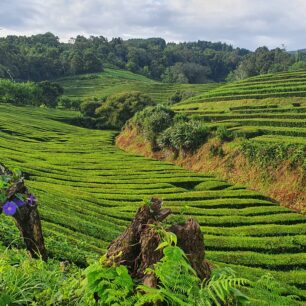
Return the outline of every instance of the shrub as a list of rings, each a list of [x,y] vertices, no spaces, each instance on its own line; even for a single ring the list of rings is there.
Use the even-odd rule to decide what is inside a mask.
[[[67,109],[80,110],[81,101],[77,99],[73,99],[66,97],[60,97],[58,100],[58,106],[61,108]]]
[[[112,128],[117,129],[122,128],[126,121],[130,119],[135,113],[143,109],[147,106],[154,105],[154,104],[151,98],[139,92],[130,92],[118,94],[108,97],[104,104],[96,109],[96,116],[103,119],[105,123],[104,126],[106,128]]]
[[[35,83],[31,82],[23,83],[17,83],[7,80],[0,80],[0,102],[5,103],[9,103],[17,105],[40,105],[41,103],[42,93]]]
[[[222,146],[212,145],[211,145],[209,149],[210,157],[216,157],[214,156],[222,157],[224,156],[224,152],[222,148]]]
[[[220,140],[224,142],[225,141],[230,141],[233,137],[232,133],[224,126],[219,126],[216,131],[216,135]]]
[[[170,95],[169,102],[172,104],[174,104],[191,97],[196,95],[194,94],[196,93],[189,91],[177,90],[171,97]]]
[[[295,167],[303,165],[304,161],[304,150],[303,146],[292,144],[277,144],[263,143],[252,141],[245,141],[241,146],[241,150],[246,157],[247,157],[250,162],[255,162],[261,166],[265,167],[270,165],[272,166],[276,166],[282,161],[286,160],[290,161],[291,166]]]
[[[80,110],[81,112],[84,117],[96,117],[96,110],[101,106],[101,102],[95,101],[85,101],[87,102],[83,102],[80,106]]]
[[[143,133],[146,139],[150,142],[153,149],[156,148],[156,140],[158,135],[172,124],[174,113],[171,109],[162,105],[155,106],[150,106],[139,112],[133,117],[130,123],[137,128],[139,132]]]
[[[159,137],[158,143],[161,148],[166,148],[172,150],[177,153],[180,151],[187,152],[192,152],[199,148],[205,141],[209,135],[209,128],[199,121],[192,121],[188,122],[179,122],[174,125],[166,130],[162,133],[160,139]]]
[[[52,82],[48,81],[43,81],[36,84],[41,91],[41,93],[42,103],[49,107],[56,107],[58,103],[58,98],[64,93],[64,89],[57,83]]]

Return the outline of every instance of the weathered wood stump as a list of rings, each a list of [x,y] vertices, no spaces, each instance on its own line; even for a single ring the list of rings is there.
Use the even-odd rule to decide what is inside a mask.
[[[162,209],[162,201],[156,198],[151,198],[151,205],[145,205],[139,208],[134,219],[124,232],[113,241],[108,248],[106,256],[110,265],[114,264],[118,265],[122,264],[127,267],[132,277],[142,280],[143,283],[151,287],[157,287],[157,281],[154,275],[150,274],[145,274],[145,269],[150,268],[161,259],[163,255],[162,250],[156,250],[160,242],[160,236],[153,225],[157,225],[171,214],[171,209]],[[190,219],[183,225],[177,224],[173,225],[167,230],[176,234],[178,243],[176,244],[184,250],[192,266],[197,273],[198,277],[202,280],[209,277],[210,273],[210,268],[205,258],[204,238],[199,225],[194,219]]]
[[[32,257],[35,258],[42,257],[43,260],[47,260],[47,252],[45,247],[44,240],[42,232],[41,221],[37,207],[36,201],[32,201],[31,205],[28,204],[18,208],[16,212],[13,217],[23,239],[26,247]],[[30,195],[24,183],[24,179],[22,177],[16,182],[8,189],[6,197],[7,197],[7,201],[13,201],[17,194],[22,194],[28,197]],[[0,175],[13,175],[4,165],[0,164]],[[2,212],[2,208],[5,203],[0,203],[0,215]]]

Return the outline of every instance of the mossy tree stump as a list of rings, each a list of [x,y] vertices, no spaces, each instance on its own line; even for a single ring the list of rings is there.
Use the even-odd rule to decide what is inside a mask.
[[[45,247],[41,224],[41,221],[37,206],[36,200],[31,201],[27,200],[24,205],[18,208],[13,216],[15,220],[16,225],[24,241],[26,247],[32,257],[35,258],[41,257],[43,260],[47,260],[47,252]],[[14,181],[6,191],[6,198],[4,202],[0,204],[0,215],[3,211],[3,208],[6,203],[15,199],[18,194],[24,195],[27,199],[31,196],[26,187],[22,177],[15,181]],[[9,171],[4,165],[0,164],[0,176],[12,176],[12,172]]]
[[[156,287],[158,282],[154,275],[145,273],[147,268],[153,268],[154,264],[161,260],[163,255],[162,250],[156,250],[161,241],[160,235],[156,229],[160,222],[168,217],[171,213],[171,209],[162,209],[162,201],[156,198],[152,198],[150,205],[145,205],[139,208],[134,219],[124,232],[113,241],[108,248],[106,256],[110,265],[114,264],[118,265],[122,264],[127,267],[132,277],[141,280],[145,284],[151,287]],[[204,238],[199,226],[198,222],[193,219],[189,219],[183,224],[175,224],[166,230],[172,232],[177,235],[177,245],[184,251],[197,275],[202,280],[210,277],[210,268],[205,258]]]

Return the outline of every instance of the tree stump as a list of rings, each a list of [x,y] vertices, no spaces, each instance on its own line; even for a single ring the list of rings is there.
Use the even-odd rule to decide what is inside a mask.
[[[27,204],[19,208],[13,216],[13,217],[23,239],[26,247],[32,257],[35,258],[42,257],[43,260],[47,261],[47,252],[45,247],[44,240],[42,232],[41,222],[36,202],[31,205]],[[7,201],[13,201],[17,194],[22,194],[28,197],[30,195],[24,183],[24,179],[21,178],[11,186],[7,191],[6,198],[7,196]],[[11,176],[12,174],[4,165],[0,164],[0,175],[7,175]],[[2,209],[5,203],[0,203],[0,214],[2,213]]]
[[[162,209],[162,201],[156,198],[152,198],[150,205],[145,205],[139,208],[134,219],[124,232],[113,241],[108,248],[106,256],[110,265],[114,264],[118,265],[122,264],[127,267],[132,277],[141,280],[146,285],[152,287],[157,287],[157,281],[154,275],[145,273],[146,268],[153,268],[154,264],[161,260],[163,255],[162,250],[156,250],[160,242],[160,237],[154,226],[159,224],[163,220],[172,213],[170,209]],[[210,268],[205,258],[204,238],[199,225],[194,219],[190,219],[183,225],[176,224],[167,229],[177,235],[177,245],[184,250],[193,268],[201,280],[210,276]]]

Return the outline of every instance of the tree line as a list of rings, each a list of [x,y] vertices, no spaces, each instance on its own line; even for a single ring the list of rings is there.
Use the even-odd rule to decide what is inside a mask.
[[[280,48],[270,50],[265,47],[258,48],[254,53],[242,48],[235,48],[230,45],[219,42],[214,43],[205,41],[174,43],[167,43],[163,38],[135,39],[124,40],[120,38],[114,38],[110,40],[102,36],[91,36],[87,38],[81,35],[71,39],[66,43],[60,42],[59,38],[51,33],[28,36],[11,36],[0,38],[0,78],[5,78],[24,81],[34,81],[51,80],[63,76],[99,72],[103,71],[103,67],[110,67],[129,70],[135,73],[141,74],[153,79],[173,83],[199,83],[223,81],[227,79],[239,79],[268,72],[286,71],[292,69],[306,68],[305,54],[291,54]]]

